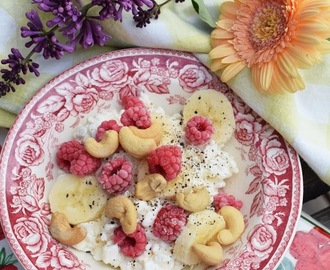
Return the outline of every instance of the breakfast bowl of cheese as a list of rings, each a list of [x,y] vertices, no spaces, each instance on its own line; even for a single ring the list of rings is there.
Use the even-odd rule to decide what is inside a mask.
[[[50,81],[29,101],[17,118],[6,139],[0,161],[0,213],[2,226],[15,254],[26,269],[101,269],[141,270],[174,269],[275,269],[293,238],[302,203],[302,179],[299,157],[292,147],[267,123],[253,111],[192,54],[177,51],[139,48],[112,52],[98,56],[75,66]]]

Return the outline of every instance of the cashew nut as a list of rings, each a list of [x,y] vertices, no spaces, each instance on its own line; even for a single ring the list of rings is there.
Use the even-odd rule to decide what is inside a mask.
[[[87,235],[87,231],[82,227],[77,226],[71,227],[66,216],[62,213],[58,212],[54,212],[52,215],[51,221],[50,223],[49,230],[53,238],[65,245],[71,246],[77,244],[83,240],[86,236]]]
[[[202,262],[209,266],[214,266],[220,264],[223,259],[223,250],[221,246],[218,242],[211,242],[204,245],[205,244],[199,244],[197,243],[192,246],[193,251],[198,255]]]
[[[145,129],[139,129],[138,127],[134,126],[129,126],[129,127],[134,134],[139,137],[145,139],[152,139],[156,142],[157,146],[160,142],[163,135],[163,129],[161,121],[157,119],[154,119],[150,127]]]
[[[117,149],[119,145],[119,139],[118,132],[114,130],[109,130],[104,133],[104,134],[101,141],[97,142],[95,138],[91,137],[86,139],[83,143],[85,148],[88,153],[94,157],[99,158],[105,158],[113,154]]]
[[[239,236],[240,237],[243,232],[245,227],[244,220],[242,213],[240,211],[234,207],[230,206],[225,206],[220,209],[218,213],[223,216],[224,219],[226,223],[226,229],[221,230],[218,234],[217,237],[219,243],[224,245],[228,245],[233,243],[238,240]]]
[[[130,234],[134,232],[136,230],[137,224],[137,211],[132,201],[128,198],[122,195],[114,197],[113,197],[109,199],[106,205],[105,210],[105,214],[109,217],[115,218],[119,219],[120,222],[123,230],[126,234]]]
[[[141,159],[148,156],[154,149],[156,149],[157,145],[154,139],[146,138],[141,138],[135,135],[130,128],[126,126],[121,128],[119,134],[119,141],[124,150],[128,153],[134,157],[138,159]]]
[[[158,192],[160,192],[166,188],[167,182],[165,178],[160,174],[156,173],[152,174],[150,174],[146,175],[143,179],[138,182],[137,183],[135,189],[135,196],[139,199],[147,201],[152,199],[156,197]]]
[[[206,188],[204,187],[202,188],[197,188],[193,189],[193,190],[189,189],[181,193],[177,193],[175,198],[178,205],[184,209],[190,212],[198,212],[204,210],[210,203],[210,195]]]

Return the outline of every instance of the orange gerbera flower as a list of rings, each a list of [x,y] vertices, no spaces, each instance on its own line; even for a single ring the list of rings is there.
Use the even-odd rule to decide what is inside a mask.
[[[304,89],[304,82],[299,73],[299,69],[309,68],[322,60],[322,53],[330,53],[330,43],[327,39],[330,35],[330,2],[326,0],[236,0],[232,2],[224,2],[220,7],[221,14],[214,30],[211,35],[211,44],[213,48],[208,55],[212,59],[211,70],[220,71],[221,79],[225,82],[231,79],[246,67],[250,68],[253,82],[258,90],[270,92],[282,92],[286,91],[293,92]]]

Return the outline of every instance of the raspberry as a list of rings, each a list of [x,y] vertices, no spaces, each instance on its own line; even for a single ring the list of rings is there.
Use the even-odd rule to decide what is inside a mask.
[[[122,98],[122,104],[123,104],[125,109],[127,110],[128,108],[140,106],[144,106],[143,102],[137,97],[132,95],[127,95]]]
[[[232,206],[239,210],[240,210],[243,205],[243,202],[239,200],[235,200],[237,199],[232,195],[227,194],[223,192],[220,193],[214,196],[213,201],[213,206],[214,206],[216,211],[218,212],[223,206],[228,206],[226,205]]]
[[[186,124],[185,129],[185,134],[187,142],[193,145],[202,145],[208,143],[211,139],[211,137],[214,132],[214,128],[211,121],[205,117],[201,116],[195,116],[188,120]]]
[[[149,173],[158,173],[164,176],[164,178],[168,181],[174,180],[181,171],[182,163],[182,156],[180,147],[172,145],[164,145],[157,148],[151,152],[148,158]]]
[[[104,121],[98,126],[96,135],[95,137],[97,141],[101,141],[103,136],[106,131],[110,130],[114,130],[118,132],[119,132],[121,127],[120,127],[116,121],[117,120],[107,120],[109,121]]]
[[[121,116],[120,120],[121,122],[124,126],[128,126],[132,125],[143,129],[149,128],[151,125],[151,119],[150,114],[144,105],[140,106],[131,107],[125,110]]]
[[[61,144],[56,154],[57,163],[59,167],[66,172],[69,172],[73,174],[78,176],[82,176],[94,173],[101,165],[101,160],[92,156],[86,151],[81,143],[77,141],[73,140],[72,141],[68,141]]]
[[[98,176],[98,180],[104,190],[111,194],[113,193],[115,194],[122,193],[129,188],[132,181],[132,176],[133,166],[131,162],[122,157],[118,157],[104,164]]]
[[[147,240],[145,232],[143,227],[139,224],[138,224],[136,229],[133,233],[126,235],[121,226],[115,229],[114,232],[113,240],[119,247],[121,252],[125,255],[129,257],[136,257],[142,254],[145,250],[147,244]]]
[[[184,226],[186,225],[187,221],[188,213],[183,209],[171,203],[166,203],[160,210],[157,215],[153,225],[153,234],[157,237],[167,242],[171,242],[175,241]]]

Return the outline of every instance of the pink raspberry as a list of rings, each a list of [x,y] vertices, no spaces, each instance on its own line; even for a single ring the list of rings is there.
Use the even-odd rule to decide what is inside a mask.
[[[149,173],[158,173],[164,176],[164,178],[168,181],[175,179],[180,172],[182,167],[182,156],[180,147],[172,145],[164,145],[157,148],[151,152],[148,158]]]
[[[95,137],[97,141],[101,141],[103,136],[106,131],[110,130],[114,130],[118,132],[119,132],[121,127],[120,126],[116,121],[117,120],[107,120],[109,121],[104,121],[98,126],[96,135]]]
[[[125,255],[132,258],[137,257],[142,254],[145,250],[147,243],[147,238],[143,227],[139,224],[138,224],[136,229],[133,233],[129,234],[126,234],[123,230],[121,226],[115,229],[114,231],[113,240],[119,247],[121,252]]]
[[[178,236],[187,222],[188,213],[183,209],[171,203],[166,203],[160,210],[157,215],[153,225],[153,234],[157,237],[161,239],[166,242],[171,242],[175,241]]]
[[[132,181],[132,176],[133,166],[131,162],[122,157],[118,157],[104,164],[98,176],[98,180],[104,190],[111,194],[115,194],[122,193],[129,188]]]
[[[125,109],[127,110],[128,108],[140,106],[144,106],[144,104],[138,97],[131,95],[127,95],[122,98],[122,104],[123,104]]]
[[[216,211],[218,212],[223,206],[228,206],[226,205],[232,206],[239,210],[242,208],[243,204],[243,202],[239,200],[238,200],[232,195],[227,194],[223,192],[221,192],[213,197],[213,206],[214,206]]]
[[[78,141],[72,140],[73,141],[68,141],[61,144],[56,154],[57,163],[60,168],[66,172],[71,173],[78,176],[82,176],[94,173],[101,165],[101,160],[92,156],[87,152],[82,144]]]
[[[211,139],[211,137],[214,132],[214,128],[212,123],[208,118],[201,116],[196,115],[187,121],[185,128],[185,134],[187,142],[193,145],[202,145],[208,143]]]
[[[125,110],[121,116],[120,120],[121,122],[124,126],[128,126],[132,125],[143,129],[149,128],[151,125],[151,119],[150,114],[146,108],[147,107],[141,106],[137,106],[131,107]]]

